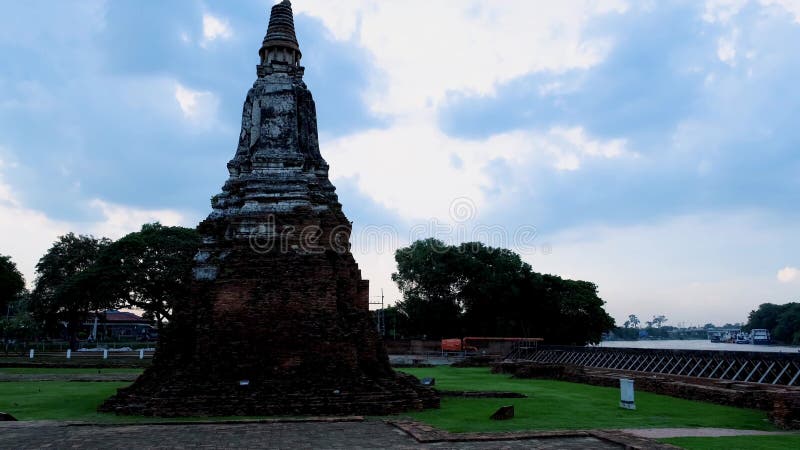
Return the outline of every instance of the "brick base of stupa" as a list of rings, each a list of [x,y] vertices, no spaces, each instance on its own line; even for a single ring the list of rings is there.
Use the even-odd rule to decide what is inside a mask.
[[[100,411],[139,415],[184,416],[346,414],[379,415],[439,406],[439,399],[431,389],[420,385],[416,378],[393,371],[368,308],[368,288],[349,252],[341,254],[331,251],[314,254],[275,251],[264,254],[257,253],[246,243],[229,243],[229,247],[216,249],[213,253],[226,255],[215,280],[195,281],[193,297],[176,305],[174,318],[163,335],[152,365],[132,386],[122,389],[101,406]]]

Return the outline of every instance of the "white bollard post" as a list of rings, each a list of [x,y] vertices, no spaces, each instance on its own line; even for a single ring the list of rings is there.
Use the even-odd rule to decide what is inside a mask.
[[[71,349],[68,349],[66,353],[66,357],[67,359],[71,359]]]
[[[108,351],[109,350],[105,349],[103,351],[103,359],[108,359]]]
[[[620,378],[620,392],[621,394],[620,407],[626,409],[634,410],[636,409],[634,401],[634,380],[622,378]]]
[[[30,349],[29,353],[29,357],[30,359],[34,359],[34,353],[35,353],[34,349]]]
[[[140,349],[139,352],[139,358],[141,361],[144,357],[144,349]]]

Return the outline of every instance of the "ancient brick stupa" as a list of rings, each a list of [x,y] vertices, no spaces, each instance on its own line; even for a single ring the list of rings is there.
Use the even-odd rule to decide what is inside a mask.
[[[99,409],[118,413],[169,416],[194,415],[379,414],[438,406],[438,397],[412,377],[394,372],[368,309],[368,288],[350,251],[351,224],[344,215],[318,147],[315,103],[302,79],[304,68],[299,65],[301,54],[295,34],[290,1],[273,6],[267,34],[259,53],[258,77],[245,100],[239,144],[234,158],[228,163],[229,177],[220,194],[212,198],[213,211],[198,227],[204,242],[197,256],[191,297],[175,303],[173,318],[160,343],[152,365],[137,381],[106,401]]]

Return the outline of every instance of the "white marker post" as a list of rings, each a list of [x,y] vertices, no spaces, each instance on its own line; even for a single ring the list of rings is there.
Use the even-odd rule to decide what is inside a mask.
[[[144,349],[140,349],[139,352],[139,358],[141,361],[144,357]]]
[[[71,349],[68,349],[66,353],[66,357],[67,359],[71,359]]]
[[[634,380],[622,378],[620,380],[620,392],[621,394],[620,407],[625,409],[634,410],[636,409],[634,399]]]
[[[30,359],[34,359],[34,353],[35,353],[34,349],[30,349],[29,353],[29,357]]]
[[[108,359],[108,351],[109,350],[105,349],[103,351],[103,359]]]

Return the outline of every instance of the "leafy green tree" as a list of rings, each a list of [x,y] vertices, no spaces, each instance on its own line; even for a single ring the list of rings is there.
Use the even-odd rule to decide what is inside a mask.
[[[31,298],[31,308],[36,318],[50,330],[57,329],[57,322],[64,322],[67,326],[67,333],[71,349],[77,349],[77,335],[81,323],[87,316],[89,312],[115,306],[114,300],[104,296],[104,289],[95,282],[100,275],[93,265],[102,250],[112,242],[107,239],[70,233],[60,237],[39,261],[36,267],[37,276],[35,286]]]
[[[23,292],[13,301],[7,305],[6,314],[0,318],[0,332],[4,338],[5,343],[4,350],[7,356],[11,340],[22,341],[28,341],[34,339],[40,335],[40,326],[31,313],[29,305],[30,297],[27,292]]]
[[[561,279],[555,276],[538,274],[515,253],[509,250],[488,247],[480,243],[466,243],[459,246],[449,246],[435,239],[427,239],[398,250],[395,255],[399,270],[392,276],[405,298],[396,306],[408,319],[408,331],[412,335],[434,338],[470,335],[485,336],[540,336],[553,343],[575,343],[598,342],[602,333],[613,328],[614,321],[603,309],[604,302],[597,296],[597,288],[593,283]]]
[[[144,224],[140,231],[129,234],[105,247],[93,266],[92,275],[93,281],[103,292],[105,296],[117,304],[144,310],[145,316],[153,318],[159,327],[171,318],[172,306],[175,300],[189,295],[188,290],[194,264],[193,259],[200,243],[200,238],[195,229],[164,226],[158,223]]]
[[[466,243],[457,247],[457,253],[462,260],[460,267],[463,283],[457,297],[464,310],[462,317],[463,325],[470,335],[487,336],[510,336],[532,336],[535,326],[534,321],[529,319],[532,313],[530,300],[536,297],[536,277],[530,265],[524,262],[518,254],[506,249],[488,247],[480,243]]]
[[[555,297],[552,301],[558,306],[558,313],[554,318],[558,326],[551,330],[551,340],[560,343],[583,345],[588,342],[595,343],[599,342],[603,333],[614,327],[614,320],[606,312],[603,307],[605,303],[597,294],[597,286],[593,283],[587,281],[573,280],[564,280],[558,277],[546,275],[550,280]]]
[[[24,292],[25,288],[25,282],[23,277],[16,265],[9,256],[0,255],[0,313],[6,314],[8,306],[19,297],[18,296]]]
[[[752,329],[766,329],[772,331],[777,327],[780,316],[784,309],[784,305],[778,305],[770,303],[760,304],[758,309],[750,312],[747,323],[744,328],[748,331]]]
[[[461,288],[464,280],[460,276],[461,258],[454,249],[435,239],[427,239],[397,250],[395,256],[398,266],[398,272],[391,275],[405,297],[397,305],[400,312],[409,319],[407,332],[411,336],[423,336],[431,338],[461,335],[460,316],[462,311],[456,295]]]
[[[791,302],[782,305],[778,305],[770,303],[761,304],[757,310],[751,311],[748,322],[744,327],[745,330],[760,329],[768,329],[773,340],[784,343],[795,345],[800,344],[800,303]]]
[[[640,321],[636,315],[632,314],[628,316],[628,321],[625,323],[628,324],[634,328],[638,328]],[[627,329],[628,325],[626,325]]]

